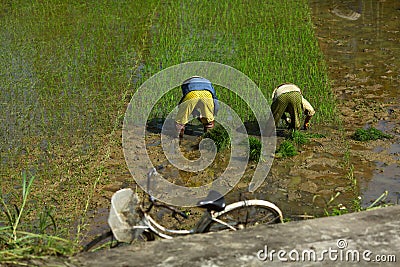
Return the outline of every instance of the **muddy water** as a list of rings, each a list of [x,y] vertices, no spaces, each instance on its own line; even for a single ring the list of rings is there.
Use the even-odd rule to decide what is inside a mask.
[[[392,140],[384,142],[371,142],[367,144],[351,144],[352,152],[373,163],[374,168],[371,174],[365,173],[360,174],[361,194],[365,205],[373,199],[379,197],[386,189],[389,193],[387,201],[397,202],[400,189],[399,143],[400,83],[400,66],[399,62],[400,52],[400,2],[396,0],[331,1],[310,1],[317,36],[322,50],[325,55],[328,66],[333,89],[339,100],[342,117],[346,131],[351,132],[356,128],[373,126],[396,137]],[[359,169],[359,164],[355,163],[355,170]]]

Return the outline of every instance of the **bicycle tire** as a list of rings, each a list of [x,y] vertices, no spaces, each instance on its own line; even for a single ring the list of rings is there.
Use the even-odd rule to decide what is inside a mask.
[[[210,220],[209,225],[205,228],[204,232],[215,232],[227,230],[234,230],[233,229],[238,230],[250,227],[261,224],[268,224],[283,223],[283,216],[281,210],[274,204],[268,201],[262,200],[258,200],[254,199],[252,200],[246,200],[237,202],[227,205],[223,211],[215,213],[212,217],[218,219],[216,220]],[[225,222],[225,224],[221,224],[217,220]]]
[[[125,243],[121,242],[118,242],[115,238],[111,230],[109,230],[98,236],[91,241],[87,244],[85,245],[81,251],[82,252],[96,251],[96,250],[104,248],[115,248]],[[155,240],[155,236],[152,232],[144,231],[139,235],[139,237],[133,241],[153,241]],[[109,239],[109,241],[108,242],[105,240]]]
[[[105,240],[109,238],[112,240],[113,239],[113,235],[111,230],[109,230],[100,235],[95,238],[87,244],[85,245],[81,251],[82,252],[86,252],[90,251],[95,248],[104,244]]]

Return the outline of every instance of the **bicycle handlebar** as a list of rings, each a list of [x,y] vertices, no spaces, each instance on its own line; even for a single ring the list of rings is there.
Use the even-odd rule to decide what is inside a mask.
[[[147,191],[149,196],[149,200],[151,203],[150,207],[147,210],[147,212],[150,211],[153,206],[163,207],[168,209],[186,219],[188,218],[188,215],[185,213],[180,211],[175,208],[162,203],[157,203],[157,202],[156,198],[151,195],[150,186],[151,181],[150,181],[152,176],[158,174],[156,168],[152,168],[149,172],[148,174],[147,187],[148,191]]]
[[[188,218],[188,215],[185,213],[173,207],[163,203],[158,203],[156,199],[154,197],[150,196],[149,199],[151,202],[151,204],[147,210],[147,212],[149,212],[153,206],[166,208],[167,209],[171,211],[176,214],[177,214],[186,219]]]

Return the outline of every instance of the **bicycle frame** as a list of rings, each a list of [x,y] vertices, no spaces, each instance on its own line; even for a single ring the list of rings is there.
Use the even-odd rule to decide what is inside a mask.
[[[144,231],[148,233],[156,235],[162,238],[169,239],[173,238],[174,236],[195,234],[209,231],[212,224],[217,223],[224,227],[224,229],[229,229],[235,231],[243,226],[243,221],[239,220],[233,221],[229,223],[223,221],[219,217],[235,211],[247,206],[260,207],[273,212],[274,216],[271,222],[283,222],[283,218],[282,213],[276,205],[268,201],[252,199],[235,202],[224,207],[222,211],[215,211],[213,206],[204,206],[205,209],[203,215],[193,229],[185,230],[168,229],[160,224],[151,217],[150,212],[154,207],[159,207],[167,209],[173,212],[174,218],[178,220],[175,216],[177,214],[187,219],[187,215],[173,207],[163,203],[159,203],[152,195],[148,193],[150,204],[146,209],[143,201],[140,201],[138,196],[130,188],[120,190],[114,194],[111,200],[111,208],[108,222],[113,233],[117,240],[121,242],[130,242],[134,239],[138,238]],[[149,174],[149,186],[151,176],[158,173],[153,169]],[[142,237],[150,238],[146,234]]]
[[[258,204],[259,205],[267,206],[280,211],[278,207],[268,201],[260,200],[252,199],[254,200],[246,200],[235,202],[226,206],[224,210],[220,212],[217,212],[205,210],[202,216],[198,222],[195,228],[188,230],[179,230],[169,229],[163,226],[158,223],[152,218],[148,212],[144,211],[143,216],[142,223],[146,226],[140,226],[136,228],[140,230],[140,228],[149,230],[161,238],[170,239],[174,236],[201,233],[205,232],[210,223],[213,221],[225,226],[231,230],[236,231],[237,229],[227,223],[223,221],[218,219],[219,216],[237,208],[247,206]],[[283,222],[283,216],[281,212],[279,214],[279,221]]]
[[[154,206],[166,208],[183,217],[188,217],[183,213],[173,207],[164,204],[160,204],[153,198],[149,196],[151,203],[149,207],[145,208],[143,202],[140,203],[136,202],[136,209],[138,221],[131,221],[130,218],[125,217],[126,214],[133,211],[133,207],[128,205],[133,204],[132,200],[139,198],[129,189],[125,189],[121,190],[121,193],[126,195],[123,204],[119,203],[121,210],[115,210],[116,206],[112,199],[112,208],[110,212],[109,224],[114,234],[118,241],[129,242],[138,237],[145,231],[166,239],[170,239],[175,236],[186,235],[201,233],[208,231],[210,224],[215,222],[226,227],[224,228],[236,231],[237,229],[231,225],[217,218],[242,207],[255,206],[265,207],[275,211],[277,215],[276,221],[283,222],[283,218],[282,213],[276,205],[267,201],[254,199],[238,201],[228,205],[222,211],[218,212],[211,210],[205,210],[202,216],[193,229],[187,230],[168,229],[160,224],[151,217],[150,212]],[[113,215],[113,220],[119,219],[118,223],[111,224],[111,215]]]
[[[138,195],[129,188],[121,189],[114,193],[111,199],[111,206],[108,221],[110,230],[97,237],[92,241],[86,245],[83,251],[87,251],[106,238],[111,237],[115,238],[119,243],[130,243],[136,239],[149,241],[154,239],[155,235],[165,239],[170,239],[177,236],[187,235],[200,233],[230,230],[236,231],[244,228],[248,225],[252,226],[261,223],[283,223],[283,216],[281,210],[274,204],[268,201],[253,199],[240,201],[225,205],[223,198],[218,198],[218,192],[213,191],[217,193],[217,201],[204,199],[206,200],[199,202],[199,207],[205,208],[203,214],[197,223],[195,227],[189,230],[183,230],[169,229],[163,226],[153,219],[150,213],[154,207],[161,207],[169,210],[173,212],[173,217],[180,221],[176,216],[177,214],[187,219],[186,214],[176,208],[159,202],[148,193],[150,204],[146,207],[145,203],[139,199]],[[149,178],[153,174],[149,172]],[[243,211],[245,211],[244,216],[243,220]],[[261,218],[256,215],[261,215]]]

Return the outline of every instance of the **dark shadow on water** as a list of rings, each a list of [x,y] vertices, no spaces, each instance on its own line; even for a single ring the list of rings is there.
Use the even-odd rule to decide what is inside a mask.
[[[242,133],[242,134],[246,134],[246,133],[250,135],[260,136],[261,134],[260,129],[258,123],[259,122],[253,121],[248,121],[243,123],[244,127],[245,128],[241,127],[237,128],[236,131]]]
[[[146,126],[146,130],[151,133],[157,134],[161,134],[161,132],[168,135],[172,135],[176,134],[175,129],[175,124],[174,120],[170,119],[160,118],[155,118],[148,121]],[[193,119],[193,120],[186,124],[185,131],[185,135],[194,136],[201,136],[204,134],[202,125],[197,119]],[[244,127],[240,127],[236,129],[239,132],[245,134],[247,131],[247,134],[256,136],[260,136],[260,128],[257,121],[248,121],[244,123]],[[284,129],[276,129],[277,136],[285,137],[290,134],[288,130]]]
[[[261,135],[259,123],[255,121],[249,121],[244,123],[245,128],[247,132],[247,134],[256,136],[260,136]],[[278,137],[282,137],[286,138],[290,136],[291,135],[291,131],[286,128],[276,128],[276,136]],[[244,133],[243,128],[238,128],[237,130],[242,133]]]
[[[146,128],[147,131],[151,133],[158,134],[160,134],[162,129],[163,123],[164,125],[165,118],[154,118],[152,119],[147,121]]]
[[[260,136],[260,134],[261,134],[259,125],[257,121],[247,121],[249,122],[245,122],[244,125],[246,130],[249,135],[253,135]]]
[[[172,136],[176,135],[175,125],[175,121],[171,119],[159,118],[155,118],[148,121],[146,126],[146,130],[151,133],[157,134],[161,134],[162,133],[167,135]],[[203,134],[203,127],[201,123],[194,119],[185,125],[185,135],[194,136],[202,136]]]

